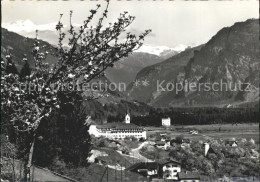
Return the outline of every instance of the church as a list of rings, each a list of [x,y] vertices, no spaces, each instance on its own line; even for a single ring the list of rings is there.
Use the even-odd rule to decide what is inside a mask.
[[[145,128],[137,126],[137,125],[130,123],[130,115],[128,114],[126,114],[124,122],[118,122],[108,123],[101,125],[90,125],[89,132],[89,134],[93,134],[96,137],[104,136],[104,137],[117,140],[123,139],[126,137],[134,137],[138,139],[142,138],[145,139],[146,139],[146,133]]]

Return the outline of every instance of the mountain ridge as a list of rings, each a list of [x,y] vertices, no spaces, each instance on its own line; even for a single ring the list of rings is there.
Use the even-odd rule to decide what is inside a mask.
[[[128,94],[134,99],[140,100],[156,107],[180,107],[203,106],[218,106],[233,103],[238,106],[241,105],[236,102],[254,102],[259,99],[259,27],[258,20],[254,19],[250,19],[244,22],[236,22],[233,26],[223,28],[204,45],[197,47],[197,49],[188,49],[179,54],[174,56],[167,60],[162,62],[145,68],[138,73],[136,79],[141,81],[148,80],[151,85],[136,87],[133,84],[128,86]],[[201,92],[197,91],[193,92],[183,90],[176,95],[176,88],[171,92],[166,92],[166,93],[156,90],[156,80],[164,80],[167,82],[173,82],[185,85],[183,81],[196,84],[209,82],[211,84],[223,80],[234,84],[240,81],[243,83],[248,82],[254,87],[256,88],[255,92],[250,92],[240,91],[232,92],[231,90],[215,92]],[[176,61],[168,61],[172,59]]]

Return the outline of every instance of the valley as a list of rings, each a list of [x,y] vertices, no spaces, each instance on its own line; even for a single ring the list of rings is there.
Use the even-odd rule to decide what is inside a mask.
[[[71,23],[71,29],[65,28],[73,36],[75,47],[65,43],[61,46],[66,47],[69,51],[60,50],[60,54],[57,53],[58,48],[49,42],[26,37],[1,27],[1,61],[3,73],[3,86],[10,87],[10,92],[2,90],[6,97],[3,108],[3,134],[1,138],[3,149],[2,159],[9,158],[9,164],[5,163],[6,171],[6,179],[18,179],[19,172],[20,178],[47,181],[55,180],[66,181],[130,181],[157,181],[176,180],[182,182],[186,180],[199,181],[220,180],[233,177],[248,176],[257,177],[259,170],[259,79],[260,62],[259,39],[259,19],[250,19],[222,28],[206,42],[190,46],[176,43],[176,47],[161,46],[141,43],[147,35],[149,40],[159,35],[153,34],[149,35],[150,29],[136,39],[135,35],[127,34],[127,38],[119,36],[135,17],[126,17],[127,12],[123,13],[115,24],[103,32],[101,26],[89,28],[87,24],[93,17],[85,21],[84,30],[76,25],[74,30]],[[87,81],[90,76],[94,77],[87,82],[90,86],[82,92],[70,91],[57,91],[47,88],[29,93],[13,89],[13,82],[22,83],[28,80],[38,84],[43,79],[45,84],[54,82],[72,84]],[[212,85],[225,82],[234,88],[216,90],[207,88],[206,84]],[[79,43],[75,31],[80,31],[85,36]],[[202,84],[202,88],[193,90],[189,86]],[[110,39],[114,33],[116,38],[113,46]],[[35,112],[28,104],[37,105]],[[97,10],[90,10],[94,17]],[[26,162],[33,164],[26,169]],[[43,45],[45,53],[39,52]],[[25,21],[29,26],[34,24],[29,21]],[[142,46],[137,50],[133,51],[137,45]],[[241,83],[241,90],[235,86]],[[53,41],[53,31],[49,38]],[[162,81],[161,87],[164,91],[157,86]],[[55,28],[61,30],[61,24]],[[121,45],[117,41],[126,41]],[[27,69],[27,75],[21,74]],[[74,12],[70,11],[70,19]],[[107,17],[105,9],[103,16]],[[171,35],[176,38],[181,35]],[[103,19],[98,20],[101,25]],[[15,163],[16,158],[20,166]],[[101,82],[107,84],[97,85]],[[122,87],[121,82],[127,87]],[[107,66],[107,70],[101,70]],[[24,177],[20,173],[24,171]],[[60,38],[65,34],[60,34]]]

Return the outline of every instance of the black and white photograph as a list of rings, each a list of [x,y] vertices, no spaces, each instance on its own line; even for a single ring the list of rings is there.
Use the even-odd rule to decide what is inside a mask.
[[[259,137],[260,30],[259,11],[259,0],[96,0],[1,0],[1,145],[0,182],[164,182],[260,182]]]

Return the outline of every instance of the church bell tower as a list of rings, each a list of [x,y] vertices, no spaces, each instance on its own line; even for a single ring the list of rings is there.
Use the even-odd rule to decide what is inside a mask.
[[[126,124],[130,124],[130,115],[128,114],[126,114],[125,118],[125,122]]]

